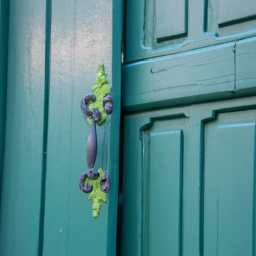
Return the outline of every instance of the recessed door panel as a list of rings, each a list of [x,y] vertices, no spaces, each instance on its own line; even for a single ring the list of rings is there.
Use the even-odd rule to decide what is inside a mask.
[[[238,21],[239,20],[247,19],[255,15],[256,17],[256,1],[254,0],[239,0],[235,1],[229,0],[219,0],[219,13],[218,24],[220,25],[224,25],[225,23]]]
[[[245,32],[249,32],[251,30],[255,29],[256,25],[256,0],[244,0],[246,1],[238,0],[234,1],[226,0],[213,0],[207,2],[207,11],[206,15],[207,19],[207,30],[209,31],[218,33],[218,37],[229,35],[234,35]]]
[[[186,0],[156,0],[155,3],[155,35],[157,40],[166,40],[172,38],[174,38],[180,36],[186,32]]]
[[[183,139],[183,135],[181,130],[169,130],[165,131],[151,131],[149,135],[149,168],[144,170],[145,176],[149,175],[149,187],[147,191],[149,192],[147,202],[149,205],[147,214],[149,215],[149,224],[148,228],[149,234],[148,233],[149,239],[148,243],[150,256],[158,255],[158,253],[166,255],[180,255],[181,233],[181,218],[182,186],[182,169]]]
[[[173,255],[180,256],[182,245],[182,216],[183,184],[184,136],[189,124],[189,118],[179,116],[164,120],[153,120],[148,129],[143,129],[141,133],[141,140],[138,139],[138,127],[145,124],[146,119],[126,119],[126,134],[130,134],[125,139],[124,180],[123,187],[124,193],[123,198],[124,202],[123,215],[124,224],[123,229],[122,243],[123,255],[144,255],[142,256]]]
[[[124,129],[123,193],[122,256],[156,256],[160,255],[191,256],[238,256],[253,255],[254,246],[255,220],[255,143],[256,97],[249,97],[234,100],[213,102],[182,107],[143,112],[126,115]]]
[[[215,255],[224,256],[231,256],[252,255],[254,230],[255,186],[254,178],[255,166],[255,124],[256,110],[245,111],[232,113],[219,114],[217,120],[207,124],[205,128],[205,153],[204,157],[205,165],[204,172],[205,177],[204,189],[205,187],[204,200],[204,256],[211,256]]]

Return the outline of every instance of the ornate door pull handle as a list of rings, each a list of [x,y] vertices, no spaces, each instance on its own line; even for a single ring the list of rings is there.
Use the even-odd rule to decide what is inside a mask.
[[[97,141],[96,124],[100,125],[106,120],[107,116],[111,114],[113,110],[113,104],[112,97],[110,93],[111,89],[108,84],[104,70],[104,65],[100,65],[98,69],[98,73],[96,78],[96,82],[92,90],[92,93],[87,94],[82,98],[81,102],[80,107],[82,111],[86,116],[87,121],[90,126],[90,130],[87,142],[87,160],[88,170],[81,175],[79,181],[79,187],[84,193],[88,193],[92,192],[88,199],[94,201],[93,206],[93,216],[98,217],[100,211],[101,205],[100,199],[106,203],[107,199],[106,193],[108,193],[111,185],[109,175],[101,169],[96,173],[94,169],[97,153]]]

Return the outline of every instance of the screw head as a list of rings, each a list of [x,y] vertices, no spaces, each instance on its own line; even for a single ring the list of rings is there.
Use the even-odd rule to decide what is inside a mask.
[[[100,111],[97,109],[96,108],[92,109],[92,111],[91,118],[96,122],[100,121],[102,116]]]

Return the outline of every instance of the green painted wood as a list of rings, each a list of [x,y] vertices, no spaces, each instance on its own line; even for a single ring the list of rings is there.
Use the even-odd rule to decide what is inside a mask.
[[[44,236],[43,256],[56,255],[110,255],[115,255],[116,245],[116,231],[118,188],[119,158],[120,88],[121,65],[122,1],[110,1],[100,2],[79,0],[75,1],[61,0],[52,0],[51,52],[49,118],[45,207]],[[92,202],[88,200],[88,194],[84,194],[79,188],[78,181],[81,174],[87,170],[86,149],[87,138],[89,130],[79,106],[81,99],[85,94],[90,92],[95,80],[97,69],[100,64],[105,64],[105,68],[112,91],[114,106],[114,111],[105,124],[97,128],[98,150],[95,169],[101,168],[109,173],[111,181],[111,189],[108,195],[108,202],[103,204],[98,218],[94,219],[92,215]]]
[[[141,170],[142,162],[141,160],[142,148],[139,131],[142,126],[145,125],[151,124],[150,118],[132,118],[126,117],[124,121],[124,128],[123,165],[123,195],[122,238],[122,246],[121,244],[122,254],[120,255],[141,255],[142,247],[142,241],[141,237],[142,227],[142,186],[142,179]]]
[[[160,0],[161,1],[156,1],[155,6],[155,12],[156,10],[155,19],[155,35],[158,41],[160,39],[164,40],[165,38],[177,36],[186,33],[186,23],[187,19],[186,14],[187,14],[186,9],[187,8],[186,4],[186,0],[179,1],[175,0],[170,1]]]
[[[215,99],[219,99],[220,93],[227,97],[231,97],[235,86],[235,73],[234,50],[233,52],[234,43],[230,43],[219,46],[211,47],[185,53],[156,58],[125,65],[123,68],[122,103],[125,110],[135,110],[155,107],[156,106],[160,107],[165,106],[185,103],[190,101],[195,102],[202,100],[202,97]]]
[[[5,128],[6,122],[5,124],[6,116],[6,102],[7,80],[7,74],[8,42],[8,31],[9,25],[8,27],[9,15],[9,2],[5,0],[1,0],[0,3],[0,187],[1,185],[1,181],[3,165],[4,154],[5,136]],[[0,199],[1,197],[1,188],[0,190]]]
[[[255,35],[256,19],[256,5],[255,1],[251,0],[247,0],[243,1],[239,0],[234,2],[227,0],[213,0],[211,1],[207,1],[206,27],[207,31],[215,32],[219,38],[223,38],[227,36],[231,39],[235,36],[237,36],[242,33],[244,37],[249,37]]]
[[[219,13],[218,24],[224,24],[229,22],[248,18],[252,16],[256,15],[256,3],[254,0],[238,1],[234,2],[229,0],[219,0]]]
[[[145,175],[149,175],[149,183],[148,194],[144,196],[149,196],[149,212],[144,213],[149,215],[149,224],[148,255],[166,254],[167,250],[169,255],[180,255],[181,243],[181,217],[182,189],[182,175],[183,135],[181,130],[163,130],[162,121],[153,123],[155,124],[149,135],[150,150],[149,161],[149,169]]]
[[[179,30],[183,16],[179,14],[183,1],[179,2],[180,5],[175,8],[175,15],[170,15],[168,6],[175,2],[162,0],[157,2],[153,0],[141,2],[129,0],[127,4],[125,48],[125,63],[123,70],[122,105],[125,111],[134,111],[189,104],[247,96],[256,95],[256,89],[254,78],[254,73],[250,71],[256,67],[254,59],[255,51],[256,20],[254,14],[254,4],[248,0],[248,5],[239,0],[229,8],[230,0],[197,1],[192,4],[188,1],[187,11],[188,15],[187,24],[187,35],[178,38],[169,33],[169,26]],[[175,18],[174,22],[170,22],[171,17]]]
[[[236,57],[236,90],[238,91],[246,89],[255,87],[256,83],[256,75],[254,71],[256,67],[255,59],[256,57],[256,37],[252,37],[252,38],[239,41],[237,44]]]
[[[33,0],[15,0],[10,2],[9,23],[8,85],[7,90],[6,133],[5,155],[2,182],[0,225],[0,254],[7,256],[21,255],[32,256],[38,255],[39,240],[40,218],[41,192],[43,148],[43,135],[45,72],[45,21],[46,5],[45,1]]]
[[[229,0],[218,0],[204,1],[200,0],[194,1],[188,1],[186,13],[181,12],[183,0],[178,2],[166,0],[157,1],[153,0],[144,1],[128,0],[126,8],[125,60],[127,63],[148,58],[167,55],[191,50],[235,41],[256,35],[255,0],[248,0],[244,1],[240,0],[233,2]],[[183,31],[187,31],[186,35],[176,36]],[[169,7],[175,3],[175,9]],[[186,21],[184,27],[184,16]],[[186,27],[187,29],[180,29]],[[167,31],[174,31],[173,33]]]
[[[125,62],[123,66],[122,105],[125,112],[124,131],[123,189],[122,256],[175,255],[190,256],[209,255],[254,255],[255,211],[254,187],[255,129],[255,109],[255,97],[233,100],[219,101],[221,100],[255,95],[256,91],[254,70],[255,66],[255,46],[256,24],[254,3],[248,0],[246,4],[240,0],[235,3],[228,0],[196,1],[188,1],[187,12],[181,13],[183,0],[173,8],[169,8],[175,1],[142,1],[128,0],[126,13]],[[183,135],[183,149],[179,159],[183,159],[182,197],[177,191],[178,181],[169,177],[166,171],[173,163],[169,155],[177,156],[181,149],[173,142],[172,148],[168,148],[168,134],[179,130]],[[207,133],[208,127],[215,124],[210,139]],[[218,127],[222,120],[228,122],[227,127]],[[182,200],[181,212],[177,213],[178,205]],[[197,104],[214,100],[219,102]],[[172,206],[167,204],[171,198]],[[177,165],[175,171],[180,172]],[[169,183],[169,191],[165,188]]]
[[[204,255],[208,256],[213,255],[227,256],[232,255],[254,255],[255,211],[255,130],[256,110],[247,110],[236,112],[219,114],[217,119],[206,124],[205,129],[204,171]]]
[[[150,49],[148,49],[142,45],[141,44],[142,41],[146,41],[146,39],[143,34],[144,30],[143,26],[144,20],[144,15],[145,5],[144,1],[139,1],[129,0],[131,1],[127,1],[125,13],[126,13],[125,19],[125,49],[124,47],[125,55],[125,59],[127,62],[139,59],[142,59],[144,54],[140,51],[146,52],[145,55],[147,55],[150,51]],[[143,50],[140,49],[142,48]]]
[[[184,145],[183,162],[185,165],[183,171],[183,185],[183,199],[186,203],[186,207],[182,213],[182,237],[181,246],[184,255],[198,255],[194,253],[199,252],[200,238],[200,223],[198,217],[200,213],[200,206],[199,189],[198,185],[200,181],[200,158],[198,152],[194,149],[200,145],[200,130],[198,130],[198,120],[196,117],[190,124],[190,119],[184,117],[184,109],[175,109],[173,110],[168,110],[130,115],[125,118],[124,143],[123,184],[123,231],[122,235],[123,243],[123,251],[122,255],[148,255],[150,246],[148,242],[150,234],[149,221],[149,216],[151,216],[150,208],[154,208],[154,205],[148,207],[149,204],[144,205],[143,201],[148,201],[148,192],[144,193],[142,197],[143,187],[146,187],[145,191],[150,191],[147,187],[148,182],[148,177],[142,180],[142,170],[145,176],[149,171],[148,158],[146,157],[147,153],[150,149],[142,144],[144,140],[140,141],[138,136],[140,130],[145,130],[142,135],[148,133],[148,128],[153,124],[152,129],[159,118],[167,121],[161,121],[162,130],[170,131],[183,129],[184,137]],[[152,235],[159,236],[158,241],[165,238],[169,233],[160,232]],[[156,169],[156,175],[162,175],[162,170]],[[179,241],[179,231],[176,231],[176,242]],[[161,145],[159,144],[155,150],[161,151]],[[160,198],[159,200],[164,204],[166,199]],[[157,244],[155,250],[162,250]],[[146,216],[140,218],[143,211]],[[212,113],[208,111],[205,115],[208,116]],[[169,197],[176,196],[176,190],[175,195],[169,194]],[[175,242],[174,242],[172,249],[175,249]],[[145,145],[150,145],[150,143],[145,143]],[[171,240],[167,244],[171,245]],[[166,212],[167,217],[170,213]],[[191,155],[187,152],[193,152]]]
[[[221,242],[223,255],[242,255],[241,250],[245,253],[252,250],[250,246],[252,242],[247,239],[251,234],[252,222],[254,200],[252,196],[252,186],[254,178],[252,173],[254,162],[255,129],[243,130],[243,135],[237,130],[233,133],[212,133],[212,143],[208,144],[206,131],[209,123],[218,123],[222,116],[226,124],[245,123],[245,127],[255,121],[255,110],[250,112],[250,109],[256,109],[256,97],[249,97],[239,99],[200,104],[177,108],[173,108],[129,114],[125,114],[124,133],[123,192],[123,209],[122,256],[135,255],[150,255],[150,247],[153,255],[157,255],[163,249],[156,242],[165,240],[172,230],[151,235],[149,226],[150,216],[156,216],[157,206],[159,209],[159,202],[155,200],[149,201],[148,191],[151,177],[151,166],[153,162],[155,179],[162,179],[163,172],[156,167],[161,158],[162,147],[168,143],[167,139],[161,143],[151,142],[149,136],[155,128],[158,134],[164,131],[168,132],[180,130],[184,133],[183,148],[183,171],[182,218],[181,255],[188,256],[198,256],[202,254],[214,255],[206,249],[211,238],[207,237],[209,228],[206,221],[211,219],[212,227],[215,227],[212,218],[216,221],[216,211],[209,214],[210,208],[206,208],[204,197],[204,191],[211,191],[211,183],[206,174],[208,169],[204,152],[208,152],[211,145],[212,159],[216,167],[221,166],[222,161],[218,160],[218,155],[222,159],[227,156],[227,174],[222,183],[223,199],[228,207],[225,214],[225,204],[222,212],[225,216],[222,220],[231,220],[230,224],[222,222],[222,235],[226,234]],[[235,224],[242,232],[249,232],[244,234],[245,238],[238,240],[239,254],[232,254],[233,250],[228,250],[231,238],[238,239],[238,230],[232,234],[232,221],[239,216],[245,219]],[[160,184],[157,192],[149,190],[154,199],[163,189]],[[155,245],[148,243],[150,237],[156,236]],[[225,162],[218,172],[223,175]],[[172,150],[166,150],[163,154],[171,154]],[[156,157],[152,157],[151,150],[157,153]],[[166,201],[161,197],[160,202],[165,205]],[[218,238],[214,236],[212,247]],[[165,251],[165,255],[173,255],[169,251]],[[170,198],[175,193],[170,189]],[[180,148],[172,156],[178,155]],[[231,112],[244,110],[235,114]],[[169,247],[173,241],[168,240]],[[215,141],[219,147],[215,149]],[[169,157],[163,161],[171,161]],[[159,225],[163,222],[160,218]],[[237,145],[241,145],[238,151]],[[243,170],[248,171],[245,175]],[[231,177],[233,171],[236,173]],[[210,217],[206,220],[204,216]],[[151,157],[146,157],[149,153]],[[171,213],[166,212],[166,216]],[[155,208],[152,203],[156,204]]]

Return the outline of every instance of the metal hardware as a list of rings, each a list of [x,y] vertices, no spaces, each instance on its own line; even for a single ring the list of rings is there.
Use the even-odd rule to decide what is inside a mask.
[[[82,112],[92,120],[92,122],[87,142],[87,160],[88,170],[81,175],[79,181],[79,187],[84,193],[88,193],[92,192],[93,188],[91,184],[84,185],[86,178],[93,179],[97,179],[100,175],[94,171],[94,165],[96,160],[97,152],[97,141],[96,126],[96,122],[100,121],[102,116],[101,112],[98,109],[94,108],[91,110],[88,109],[88,104],[96,101],[96,97],[93,93],[89,93],[84,96],[81,101],[80,106]],[[103,104],[104,110],[108,115],[112,113],[113,109],[113,103],[111,94],[107,94],[103,100]],[[108,193],[111,185],[109,176],[106,172],[104,178],[100,181],[100,185],[101,189],[104,193]]]
[[[108,116],[109,115],[112,114],[113,108],[113,103],[111,94],[107,94],[103,100],[103,104],[104,110]]]
[[[94,167],[96,159],[97,153],[97,139],[96,124],[100,125],[106,120],[107,116],[111,114],[113,110],[113,104],[111,92],[111,88],[108,86],[108,82],[106,79],[106,75],[104,71],[104,66],[102,65],[98,67],[98,72],[95,85],[91,91],[96,93],[92,93],[86,94],[82,99],[80,105],[81,110],[87,117],[87,123],[91,126],[87,142],[87,160],[88,170],[81,175],[79,181],[79,186],[81,190],[85,193],[90,193],[89,200],[94,200],[93,207],[93,216],[96,217],[99,215],[101,204],[100,200],[107,202],[107,197],[106,193],[108,193],[110,189],[111,185],[110,178],[108,174],[99,169],[97,173],[94,171]]]
[[[90,193],[93,189],[93,186],[89,184],[85,185],[87,186],[85,188],[84,185],[86,178],[93,179],[99,178],[98,177],[99,175],[94,172],[94,165],[96,160],[97,152],[97,142],[96,125],[94,120],[92,120],[92,125],[90,129],[90,131],[87,142],[87,159],[88,171],[83,173],[80,177],[79,182],[79,186],[82,191],[86,193]]]
[[[108,193],[111,185],[110,179],[108,174],[106,172],[105,175],[101,180],[100,185],[102,191],[106,193]]]
[[[90,94],[86,94],[81,101],[80,107],[82,111],[86,116],[90,116],[91,115],[91,111],[89,111],[87,104],[92,103],[90,102],[95,102],[96,100],[96,96],[92,93],[88,93]]]

